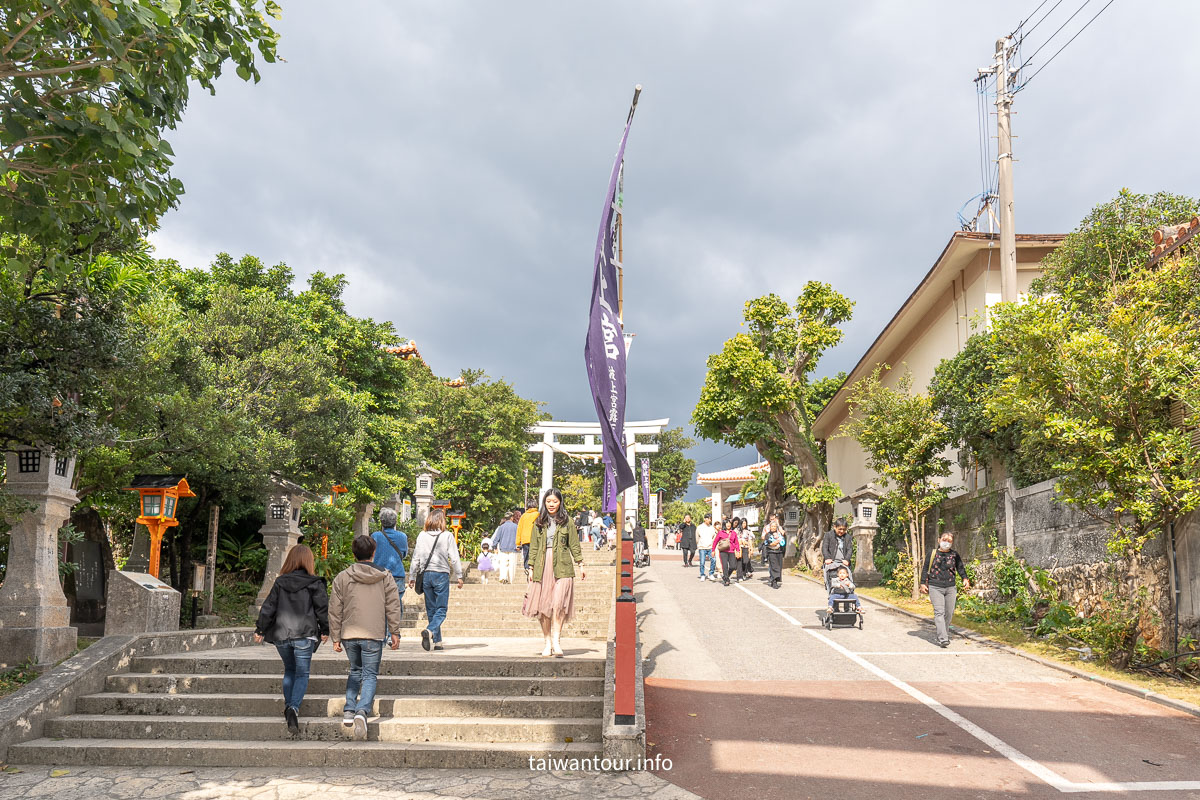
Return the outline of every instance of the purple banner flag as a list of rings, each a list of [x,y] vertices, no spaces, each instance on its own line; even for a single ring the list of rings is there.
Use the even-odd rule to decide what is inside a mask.
[[[594,259],[594,271],[589,324],[585,345],[585,359],[590,387],[600,424],[607,483],[612,477],[614,508],[617,495],[637,483],[625,452],[626,348],[621,323],[618,315],[619,303],[615,245],[617,187],[632,116],[632,109],[619,144],[606,193]]]
[[[612,513],[617,511],[617,498],[619,493],[616,488],[613,472],[605,462],[604,469],[604,482],[602,511],[606,513]]]
[[[644,457],[641,460],[641,475],[642,483],[643,503],[648,506],[650,495],[650,464],[648,458]]]

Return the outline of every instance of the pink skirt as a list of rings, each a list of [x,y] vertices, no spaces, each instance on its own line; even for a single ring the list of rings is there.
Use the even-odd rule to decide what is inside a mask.
[[[556,613],[562,616],[564,623],[573,618],[573,578],[556,579],[553,572],[552,554],[547,552],[544,559],[544,567],[540,582],[535,580],[528,583],[521,614],[532,618],[545,617],[552,619]]]

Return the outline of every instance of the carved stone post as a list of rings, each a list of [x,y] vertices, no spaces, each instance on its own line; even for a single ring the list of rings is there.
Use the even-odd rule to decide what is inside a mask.
[[[856,584],[865,585],[877,585],[881,577],[873,562],[873,541],[878,529],[878,503],[881,497],[881,491],[875,484],[869,483],[842,499],[842,502],[850,502],[854,509],[854,516],[850,529],[854,538],[856,553],[853,577]]]
[[[59,580],[58,563],[58,531],[68,520],[78,497],[71,487],[75,461],[74,457],[58,457],[49,449],[31,448],[6,454],[7,486],[10,493],[35,506],[17,521],[10,533],[9,552],[5,579],[0,588],[0,667],[11,667],[30,660],[39,665],[51,665],[76,652],[77,630],[70,626],[70,611]]]
[[[300,512],[303,501],[312,498],[311,494],[296,484],[281,478],[274,478],[266,506],[264,524],[259,530],[268,553],[268,558],[262,586],[253,606],[254,614],[260,609],[278,576],[287,553],[298,541],[301,535],[300,526]]]
[[[416,520],[419,526],[423,526],[432,504],[434,497],[434,486],[435,480],[441,473],[423,461],[416,479],[416,488],[414,492],[416,507]]]

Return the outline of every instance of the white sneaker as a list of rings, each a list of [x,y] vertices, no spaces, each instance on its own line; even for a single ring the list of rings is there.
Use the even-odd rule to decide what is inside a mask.
[[[365,741],[367,738],[367,723],[366,716],[360,712],[355,715],[353,719],[353,733],[355,741]]]
[[[699,578],[700,581],[704,581],[706,578],[706,576],[702,575],[700,575]]]
[[[552,652],[552,644],[550,639],[546,639],[545,646],[540,656],[547,657],[551,656]]]

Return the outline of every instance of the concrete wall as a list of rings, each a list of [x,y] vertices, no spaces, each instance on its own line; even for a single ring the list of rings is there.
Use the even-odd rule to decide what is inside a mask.
[[[1182,518],[1176,526],[1176,553],[1181,589],[1180,608],[1181,624],[1193,630],[1200,629],[1200,512],[1194,512]]]

